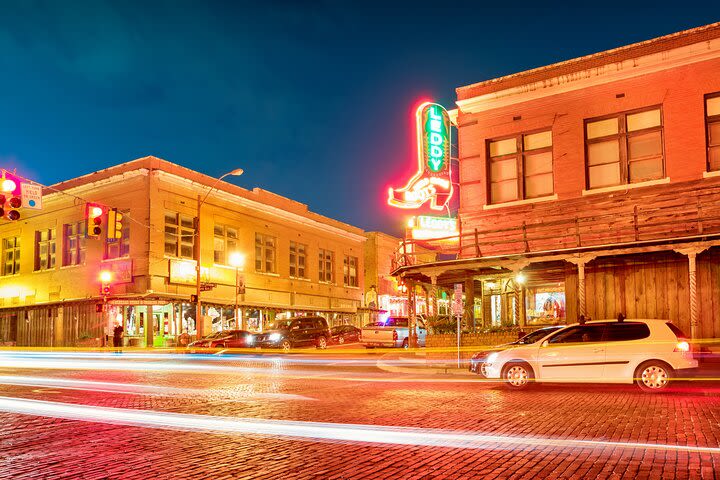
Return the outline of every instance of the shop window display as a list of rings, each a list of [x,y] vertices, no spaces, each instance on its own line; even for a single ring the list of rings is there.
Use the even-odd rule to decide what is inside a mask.
[[[564,283],[556,284],[535,287],[526,289],[526,317],[528,325],[559,324],[566,323],[566,300],[565,296]]]

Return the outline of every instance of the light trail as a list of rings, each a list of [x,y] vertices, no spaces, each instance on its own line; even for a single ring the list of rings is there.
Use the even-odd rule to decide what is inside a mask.
[[[272,393],[233,391],[218,389],[202,389],[169,387],[152,385],[65,379],[59,378],[53,378],[22,376],[0,376],[0,385],[4,385],[63,389],[122,394],[160,396],[210,397],[238,401],[271,400],[315,400],[311,398],[294,394]]]
[[[516,436],[405,427],[291,421],[197,415],[141,410],[129,410],[4,397],[0,397],[0,411],[17,414],[121,425],[187,431],[195,431],[219,434],[240,434],[285,437],[296,439],[353,442],[375,444],[384,444],[472,449],[509,449],[562,448],[595,449],[610,448],[659,450],[720,455],[720,448],[714,447],[592,440],[583,440]]]

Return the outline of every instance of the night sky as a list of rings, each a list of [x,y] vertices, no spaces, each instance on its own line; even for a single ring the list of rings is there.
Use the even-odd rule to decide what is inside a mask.
[[[0,1],[0,165],[46,185],[151,154],[216,177],[240,166],[246,174],[230,180],[248,189],[257,186],[308,204],[311,210],[367,229],[398,233],[406,213],[384,206],[387,186],[401,186],[416,166],[412,114],[420,99],[431,99],[453,108],[456,87],[640,41],[720,20],[719,5],[680,9],[690,4],[676,1],[670,9],[655,3],[636,7],[618,3],[593,12],[577,6],[558,8],[556,3],[494,2],[508,6],[485,7],[482,2],[436,2],[432,9],[423,2],[390,6],[368,2],[286,2],[86,1]]]

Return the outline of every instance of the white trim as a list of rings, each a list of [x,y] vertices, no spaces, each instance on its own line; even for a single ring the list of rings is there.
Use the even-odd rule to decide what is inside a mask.
[[[43,195],[43,200],[53,200],[57,197],[60,197],[69,194],[80,196],[81,193],[90,191],[103,186],[124,181],[131,178],[148,175],[149,170],[145,168],[138,168],[138,169],[128,171],[89,183],[78,185],[58,191],[54,190],[47,194]],[[57,185],[80,179],[94,175],[93,173],[62,182],[59,184],[50,185],[49,187],[42,187],[45,189],[55,189]]]
[[[650,186],[666,184],[670,183],[670,177],[666,177],[661,179],[643,182],[604,187],[587,190],[582,190],[582,196],[600,194],[609,192],[624,191],[631,189],[646,187]]]
[[[530,204],[541,202],[558,200],[558,194],[552,194],[554,195],[542,197],[508,202],[495,204],[489,204],[483,206],[483,210],[489,210],[507,207]]]
[[[289,212],[282,209],[226,192],[222,190],[217,189],[213,191],[213,196],[236,204],[243,207],[247,208],[286,220],[292,221],[355,241],[363,243],[367,240],[364,235],[356,234],[331,225],[320,222],[295,213]],[[160,170],[156,170],[158,175],[173,183],[182,185],[186,187],[192,188],[199,184],[189,179]],[[207,190],[206,186],[202,185],[203,189]]]
[[[704,171],[703,174],[703,178],[707,178],[720,177],[720,171]]]
[[[549,96],[570,92],[659,72],[665,70],[710,60],[720,59],[720,38],[709,40],[618,62],[609,62],[605,65],[554,77],[458,101],[455,102],[463,113],[477,113],[530,101]]]

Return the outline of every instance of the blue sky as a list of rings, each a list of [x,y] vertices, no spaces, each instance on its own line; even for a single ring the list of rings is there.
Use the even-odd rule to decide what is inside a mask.
[[[308,204],[312,210],[369,230],[399,233],[406,213],[384,207],[386,186],[410,174],[415,164],[411,114],[419,98],[431,98],[452,108],[456,87],[643,40],[720,20],[720,6],[692,8],[692,4],[607,5],[596,11],[577,6],[515,2],[486,8],[481,2],[391,3],[319,1],[298,2],[136,1],[0,1],[0,165],[46,185],[151,154],[216,177],[239,166],[247,173],[232,181],[248,189],[257,186]]]

